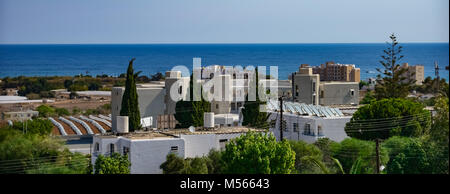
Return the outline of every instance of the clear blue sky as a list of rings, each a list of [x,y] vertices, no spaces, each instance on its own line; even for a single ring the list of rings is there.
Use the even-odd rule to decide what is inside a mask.
[[[449,42],[449,0],[443,0],[279,0],[0,0],[0,44],[31,43],[191,43],[288,43],[383,42],[387,40],[390,33],[395,32],[401,42]]]

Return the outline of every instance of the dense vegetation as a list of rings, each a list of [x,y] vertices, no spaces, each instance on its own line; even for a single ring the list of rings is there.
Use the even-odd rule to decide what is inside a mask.
[[[111,105],[109,104],[105,104],[96,108],[97,109],[88,109],[83,111],[79,109],[76,106],[70,113],[68,109],[54,107],[44,104],[39,106],[35,110],[39,112],[39,117],[45,117],[45,118],[49,117],[53,117],[64,116],[82,114],[82,113],[87,115],[96,114],[109,114],[111,110]]]
[[[97,158],[95,162],[94,170],[94,174],[130,174],[130,168],[131,164],[129,160],[127,155],[123,155],[123,156],[118,153],[113,153],[109,156],[107,156],[99,155]]]
[[[251,132],[234,139],[226,145],[225,150],[221,151],[211,150],[207,157],[200,157],[183,159],[173,154],[168,154],[166,162],[161,165],[164,174],[216,174],[220,173],[233,174],[289,174],[295,170],[295,152],[291,149],[290,145],[287,141],[277,142],[273,135],[264,135],[260,133]]]
[[[194,91],[193,82],[193,76],[191,75],[190,83],[189,88],[189,99],[185,101],[183,100],[177,101],[175,109],[176,112],[174,116],[178,122],[176,128],[186,128],[192,126],[198,127],[199,126],[203,126],[204,112],[211,112],[211,103],[205,100],[202,94],[199,101],[194,101],[194,95],[201,94],[203,91],[201,87],[199,92]]]
[[[90,75],[62,76],[29,77],[22,76],[14,77],[7,77],[1,78],[2,82],[0,82],[0,94],[7,88],[14,88],[18,89],[18,94],[21,96],[26,96],[30,99],[49,98],[55,97],[51,90],[60,89],[66,89],[73,92],[77,91],[98,90],[110,91],[112,87],[125,86],[125,73],[123,76],[113,77],[106,75],[98,75],[94,77]],[[164,75],[159,72],[150,76],[150,78],[146,76],[138,76],[136,80],[137,83],[146,83],[150,81],[158,81],[164,79]]]
[[[89,169],[89,156],[79,154],[75,154],[64,148],[64,144],[61,139],[49,135],[53,126],[48,120],[38,119],[34,119],[31,121],[27,121],[27,124],[16,122],[15,121],[13,127],[5,126],[0,129],[0,173],[6,173],[21,174],[25,173],[54,174],[64,173],[71,174],[76,174],[87,173]]]
[[[270,116],[268,113],[260,110],[260,106],[265,104],[265,101],[260,100],[259,92],[267,92],[262,90],[260,86],[258,69],[256,67],[254,74],[254,75],[249,84],[249,94],[251,91],[255,92],[256,97],[255,101],[251,100],[250,99],[248,93],[245,98],[244,109],[242,110],[243,120],[242,125],[258,128],[268,128],[269,125],[267,121]]]
[[[396,99],[384,99],[377,101],[373,101],[369,104],[361,107],[354,113],[350,121],[346,124],[345,129],[348,136],[365,140],[386,139],[392,136],[418,137],[424,135],[429,131],[431,124],[431,120],[429,111],[425,110],[422,104],[408,100],[398,98]]]

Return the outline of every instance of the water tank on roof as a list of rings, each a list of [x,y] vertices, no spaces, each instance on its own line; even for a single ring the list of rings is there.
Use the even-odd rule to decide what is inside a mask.
[[[116,118],[117,123],[117,127],[116,129],[117,133],[121,134],[126,133],[130,132],[129,131],[129,120],[128,116],[117,116]]]
[[[205,112],[204,115],[204,128],[214,128],[214,112]]]

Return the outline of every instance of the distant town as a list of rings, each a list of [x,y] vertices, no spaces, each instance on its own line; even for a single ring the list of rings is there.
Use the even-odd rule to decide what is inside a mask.
[[[424,65],[390,64],[393,68],[380,71],[383,76],[360,80],[361,69],[354,64],[342,64],[330,61],[319,64],[299,64],[298,69],[292,71],[287,80],[278,80],[255,69],[239,69],[218,65],[194,68],[191,75],[173,69],[147,77],[134,74],[132,59],[126,72],[118,77],[99,75],[95,77],[86,75],[42,77],[9,77],[1,79],[0,104],[2,133],[6,136],[17,137],[21,134],[38,133],[62,140],[68,154],[77,156],[80,168],[72,164],[63,164],[61,168],[67,168],[70,173],[121,173],[144,174],[180,173],[184,174],[221,173],[233,173],[231,162],[219,167],[220,162],[213,159],[219,155],[226,159],[235,156],[228,150],[239,145],[239,138],[274,138],[274,143],[292,148],[292,155],[282,161],[288,166],[278,173],[409,173],[390,166],[397,156],[388,149],[408,149],[395,147],[397,139],[389,140],[395,137],[418,137],[435,133],[438,122],[430,123],[430,118],[439,119],[442,109],[439,99],[446,99],[447,113],[446,121],[448,125],[448,80],[441,80],[438,72],[436,78],[424,77]],[[54,160],[29,164],[31,159],[17,158],[26,162],[20,165],[0,165],[0,173],[65,173],[46,166],[35,165],[51,165]],[[106,169],[101,165],[108,157],[126,160],[124,170],[115,171]],[[212,84],[207,90],[204,86],[199,90],[215,97],[206,101],[203,96],[196,101],[190,100],[195,90],[194,84],[205,85]],[[268,96],[264,99],[258,97],[249,101],[250,91],[261,91]],[[366,153],[377,158],[376,162],[363,160]],[[429,173],[448,173],[448,171],[433,171],[433,166],[426,166]],[[37,156],[55,158],[65,156],[58,154]],[[176,161],[183,163],[189,167],[176,167]],[[1,158],[1,164],[14,158]],[[353,147],[352,141],[363,146],[359,148]],[[394,86],[380,84],[390,82],[398,85]],[[13,130],[15,135],[8,135],[7,130]],[[354,153],[357,160],[347,158]],[[193,63],[198,62],[201,58],[193,58]],[[386,111],[386,115],[381,114],[376,111]],[[378,140],[383,140],[381,148]],[[314,151],[321,154],[311,155]]]

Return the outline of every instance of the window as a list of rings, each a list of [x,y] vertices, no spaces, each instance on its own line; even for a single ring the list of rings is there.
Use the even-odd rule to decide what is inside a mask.
[[[213,79],[214,75],[214,73],[211,73],[210,75],[210,79]]]
[[[276,119],[270,121],[270,126],[271,128],[275,128],[276,126]]]
[[[299,96],[299,92],[298,85],[296,85],[295,88],[296,88],[296,92],[295,95],[298,96]]]
[[[354,96],[354,90],[353,89],[349,90],[351,91],[351,96]]]
[[[294,132],[298,132],[299,131],[298,128],[298,123],[293,123],[293,130]]]
[[[248,73],[245,73],[244,75],[244,79],[248,79]]]
[[[98,152],[99,150],[99,143],[96,143],[95,146],[95,151]]]
[[[217,103],[216,105],[216,109],[219,109],[219,105]]]
[[[304,134],[305,135],[312,135],[311,130],[311,128],[309,127],[311,127],[309,123],[307,123],[306,125],[305,123]]]
[[[289,132],[287,131],[289,131],[288,126],[286,120],[283,120],[282,123],[283,131]]]
[[[313,87],[312,85],[313,89],[313,92],[317,91],[316,90],[316,84],[317,83],[313,82]]]
[[[130,150],[129,148],[124,146],[123,149],[123,155],[129,155],[127,154],[131,151]]]
[[[320,93],[320,98],[324,98],[324,91],[322,89]]]
[[[318,129],[318,136],[324,136],[323,131],[321,126],[319,124]]]
[[[226,145],[228,141],[228,139],[221,139],[220,138],[219,143],[220,150],[224,150]]]
[[[178,150],[178,146],[171,146],[171,150],[169,151],[173,152],[177,152]]]
[[[179,94],[182,94],[182,86],[180,86],[179,89],[178,93],[179,91]]]
[[[115,149],[114,144],[111,143],[109,146],[109,150],[111,154],[115,152],[114,147]]]

